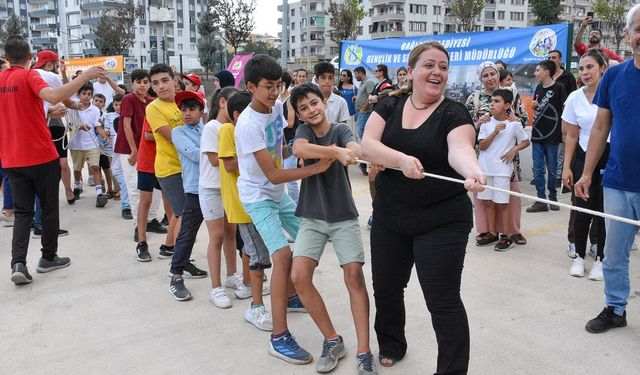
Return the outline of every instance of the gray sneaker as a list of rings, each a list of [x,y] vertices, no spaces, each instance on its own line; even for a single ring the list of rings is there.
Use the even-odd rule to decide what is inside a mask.
[[[175,275],[177,276],[172,277],[170,284],[170,292],[176,300],[180,301],[184,301],[188,300],[192,298],[191,294],[184,284],[184,279],[179,275]]]
[[[28,284],[32,282],[32,278],[28,271],[27,266],[21,263],[16,263],[12,268],[11,281],[18,285]]]
[[[319,373],[326,373],[330,372],[336,368],[338,364],[339,359],[343,357],[346,353],[343,338],[340,336],[338,336],[338,340],[324,340],[323,345],[322,351],[321,355],[316,364],[316,371]]]
[[[356,364],[358,371],[358,375],[378,375],[377,369],[374,363],[373,356],[370,351],[366,353],[363,353],[356,356]]]
[[[58,257],[57,254],[51,262],[43,258],[40,258],[37,268],[36,267],[37,272],[42,273],[50,272],[57,269],[64,268],[70,265],[70,258],[66,257]]]

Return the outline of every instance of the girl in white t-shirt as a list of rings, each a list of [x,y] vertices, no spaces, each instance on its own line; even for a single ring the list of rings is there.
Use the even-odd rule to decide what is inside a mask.
[[[584,86],[570,94],[565,103],[565,107],[562,116],[562,128],[565,146],[565,155],[562,179],[563,184],[572,190],[574,182],[580,179],[584,167],[585,159],[590,134],[599,107],[592,102],[606,65],[605,58],[598,51],[591,50],[581,57],[579,64],[580,78]],[[586,252],[586,244],[591,225],[597,226],[597,250],[594,263],[588,277],[592,280],[603,280],[602,261],[604,255],[605,233],[604,219],[599,217],[584,213],[572,211],[573,219],[574,244],[569,244],[569,256],[575,258],[569,272],[571,276],[582,277],[586,274],[584,260]],[[603,208],[603,195],[601,170],[605,168],[608,159],[609,147],[608,143],[593,173],[588,200],[576,199],[572,192],[572,201],[574,205],[602,212]]]

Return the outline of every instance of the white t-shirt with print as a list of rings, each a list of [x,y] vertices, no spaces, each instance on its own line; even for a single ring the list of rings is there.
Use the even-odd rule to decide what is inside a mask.
[[[219,131],[222,125],[219,121],[213,119],[204,126],[200,142],[200,148],[199,179],[199,189],[220,189],[221,187],[219,167],[214,167],[209,160],[207,153],[212,152],[217,154],[219,149]]]
[[[502,156],[518,143],[528,140],[529,138],[519,121],[510,122],[507,120],[503,121],[499,121],[492,117],[490,121],[481,125],[479,132],[478,139],[481,140],[486,139],[494,130],[499,123],[503,123],[507,126],[496,135],[491,144],[487,149],[480,151],[478,159],[479,165],[486,176],[497,176],[510,177],[513,172],[513,162],[507,163],[501,160]]]
[[[235,131],[235,137],[239,169],[240,174],[237,185],[241,202],[246,203],[253,203],[266,200],[280,202],[283,196],[284,190],[284,184],[273,185],[268,179],[259,166],[253,154],[254,152],[265,149],[269,152],[277,168],[282,168],[282,152],[283,128],[286,121],[282,112],[283,107],[281,101],[276,101],[271,113],[265,114],[257,112],[249,106],[243,111],[238,119]]]
[[[562,115],[562,119],[571,125],[579,127],[579,145],[586,153],[590,134],[597,113],[598,107],[596,104],[590,103],[584,93],[584,87],[571,93],[566,100]]]
[[[80,121],[80,125],[87,125],[91,128],[88,130],[76,130],[73,136],[69,142],[69,149],[74,150],[90,150],[99,148],[99,143],[96,134],[95,128],[101,117],[100,110],[92,104],[86,109],[78,111]]]

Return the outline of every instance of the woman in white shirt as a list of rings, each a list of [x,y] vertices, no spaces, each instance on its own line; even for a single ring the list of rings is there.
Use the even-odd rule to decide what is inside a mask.
[[[570,94],[565,103],[565,107],[562,116],[562,128],[565,146],[565,155],[562,181],[565,186],[572,189],[574,182],[580,178],[583,170],[589,137],[596,115],[598,108],[593,101],[599,83],[606,67],[605,57],[597,51],[591,50],[580,58],[579,69],[580,78],[584,86]],[[603,280],[602,267],[605,239],[605,227],[603,218],[575,211],[574,225],[575,252],[577,253],[569,272],[572,276],[583,277],[585,273],[585,262],[586,246],[590,225],[596,225],[598,234],[596,259],[589,274],[588,278],[592,280]],[[594,171],[588,200],[574,199],[574,205],[602,212],[603,208],[603,195],[601,170],[606,167],[609,151],[608,144]]]

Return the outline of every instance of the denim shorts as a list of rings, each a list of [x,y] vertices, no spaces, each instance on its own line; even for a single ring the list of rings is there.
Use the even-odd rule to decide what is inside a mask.
[[[157,177],[152,173],[137,171],[137,186],[138,190],[146,192],[151,192],[155,189],[161,190]]]
[[[284,194],[280,202],[276,202],[272,200],[267,200],[251,203],[243,203],[245,210],[250,217],[271,255],[272,254],[282,248],[288,247],[288,242],[283,230],[287,232],[291,237],[295,239],[297,235],[300,222],[300,218],[295,215],[296,205],[288,195]]]
[[[312,259],[318,262],[324,251],[328,240],[332,240],[332,245],[337,256],[340,266],[350,263],[364,263],[364,251],[359,223],[357,219],[349,220],[333,223],[314,219],[302,218],[292,257],[303,256]]]
[[[183,185],[183,181],[180,173],[172,175],[166,177],[158,178],[158,181],[167,198],[172,209],[175,217],[181,217],[184,209],[186,196],[185,195]]]

